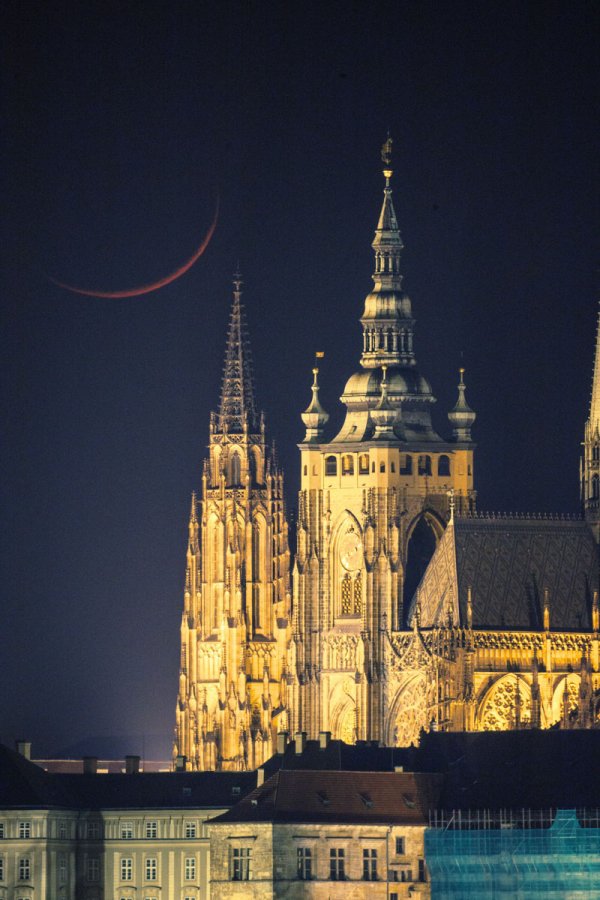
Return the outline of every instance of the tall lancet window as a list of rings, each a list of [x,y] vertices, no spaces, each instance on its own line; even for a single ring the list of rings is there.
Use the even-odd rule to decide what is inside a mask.
[[[355,576],[354,581],[354,614],[358,615],[362,614],[362,573],[358,572]]]
[[[342,615],[351,615],[353,611],[353,601],[352,580],[351,575],[347,573],[343,576],[341,588],[341,609]]]
[[[233,452],[230,458],[229,467],[229,481],[230,485],[235,486],[240,485],[241,481],[241,463],[239,454],[237,452]]]

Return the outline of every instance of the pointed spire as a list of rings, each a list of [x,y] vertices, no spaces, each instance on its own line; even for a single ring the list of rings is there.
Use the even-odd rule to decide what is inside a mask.
[[[589,418],[590,430],[595,432],[597,428],[600,432],[600,309],[599,307],[597,326],[595,356],[592,391],[590,406],[590,416]]]
[[[323,430],[329,419],[329,415],[322,406],[319,399],[319,387],[318,380],[319,368],[315,365],[312,370],[313,376],[313,382],[311,387],[312,397],[310,404],[307,408],[301,415],[302,420],[306,428],[305,442],[317,442],[321,440]],[[317,354],[318,357],[323,354]]]
[[[363,328],[363,351],[360,363],[367,368],[379,367],[384,362],[390,365],[415,365],[413,346],[413,325],[410,299],[402,291],[402,277],[400,273],[400,257],[403,246],[392,198],[391,179],[393,172],[391,165],[392,140],[389,134],[381,153],[385,181],[383,202],[372,244],[375,253],[374,288],[366,298],[364,311],[361,321]]]
[[[448,418],[453,428],[453,440],[459,442],[469,442],[472,440],[471,435],[471,428],[477,416],[467,403],[465,396],[465,392],[466,386],[464,382],[464,375],[465,369],[461,367],[459,371],[458,398],[454,407],[448,414]]]
[[[233,277],[233,300],[228,330],[219,415],[219,427],[230,432],[241,433],[246,425],[252,430],[256,427],[257,419],[254,397],[251,358],[244,312],[241,300],[242,276],[237,272]]]

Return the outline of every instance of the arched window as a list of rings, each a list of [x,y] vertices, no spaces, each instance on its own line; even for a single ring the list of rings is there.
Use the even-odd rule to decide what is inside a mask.
[[[600,483],[599,476],[595,475],[592,479],[592,498],[596,500],[600,499]]]
[[[342,475],[354,475],[354,457],[350,454],[344,454],[342,457]]]
[[[303,472],[304,476],[307,476],[308,470],[308,466],[305,464],[303,468]]]
[[[438,462],[438,476],[450,476],[450,458],[446,455],[440,455]]]
[[[235,486],[239,485],[241,482],[241,463],[239,454],[236,452],[232,452],[229,463],[229,484]]]
[[[424,475],[429,476],[432,474],[431,469],[431,457],[428,455],[420,455],[418,459],[418,475]]]
[[[358,465],[359,474],[369,474],[369,456],[367,453],[359,454]]]
[[[411,475],[413,470],[412,465],[412,456],[407,454],[402,457],[401,467],[400,470],[400,474],[407,475]]]
[[[335,456],[328,456],[325,460],[325,476],[333,476],[337,475],[337,460]]]

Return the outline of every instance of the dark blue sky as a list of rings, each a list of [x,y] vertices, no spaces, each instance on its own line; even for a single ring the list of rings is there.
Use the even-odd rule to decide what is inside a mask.
[[[337,422],[344,382],[356,368],[361,346],[359,318],[372,271],[371,239],[382,200],[379,149],[389,125],[395,140],[395,204],[405,245],[403,270],[417,320],[418,361],[438,397],[436,424],[443,432],[462,360],[467,369],[468,399],[476,411],[477,481],[480,509],[572,512],[578,509],[578,458],[589,398],[598,294],[598,5],[593,3],[345,3],[321,4],[225,3],[9,4],[3,34],[2,335],[3,503],[0,739],[31,738],[38,753],[51,753],[91,737],[89,752],[109,735],[128,735],[128,751],[168,755],[173,724],[189,494],[199,484],[210,410],[217,405],[232,273],[239,258],[255,362],[257,397],[280,449],[291,505],[299,482],[296,443],[303,433],[298,413],[308,404],[312,354],[324,349],[323,401]],[[206,253],[187,275],[157,293],[128,300],[85,299],[55,287],[46,275],[98,289],[127,288],[163,277],[191,255],[212,219],[215,189],[222,200],[218,228]]]

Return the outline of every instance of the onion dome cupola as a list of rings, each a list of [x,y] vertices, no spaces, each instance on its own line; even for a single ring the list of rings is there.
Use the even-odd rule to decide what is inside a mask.
[[[383,202],[372,244],[375,254],[374,286],[365,299],[363,314],[360,320],[363,331],[363,346],[360,361],[361,369],[350,377],[345,386],[341,399],[347,410],[345,420],[334,442],[361,442],[371,440],[375,433],[375,421],[372,414],[381,401],[383,367],[386,367],[386,402],[395,412],[393,431],[396,439],[405,442],[440,442],[441,438],[432,427],[430,407],[435,401],[429,382],[418,370],[413,343],[414,325],[410,298],[402,290],[402,277],[400,273],[400,257],[403,246],[392,198],[391,179],[392,175],[391,160],[392,139],[388,136],[381,153],[385,181]]]
[[[315,366],[313,370],[312,398],[310,403],[306,410],[301,414],[302,421],[306,427],[306,434],[303,442],[320,442],[323,435],[323,430],[329,419],[329,415],[322,406],[319,399],[319,390],[318,379],[319,369]]]
[[[455,442],[472,442],[471,428],[476,418],[476,414],[469,406],[465,398],[465,394],[466,386],[464,382],[464,368],[459,368],[460,378],[458,386],[458,397],[457,402],[453,409],[448,413],[448,418],[453,428],[452,437]]]

